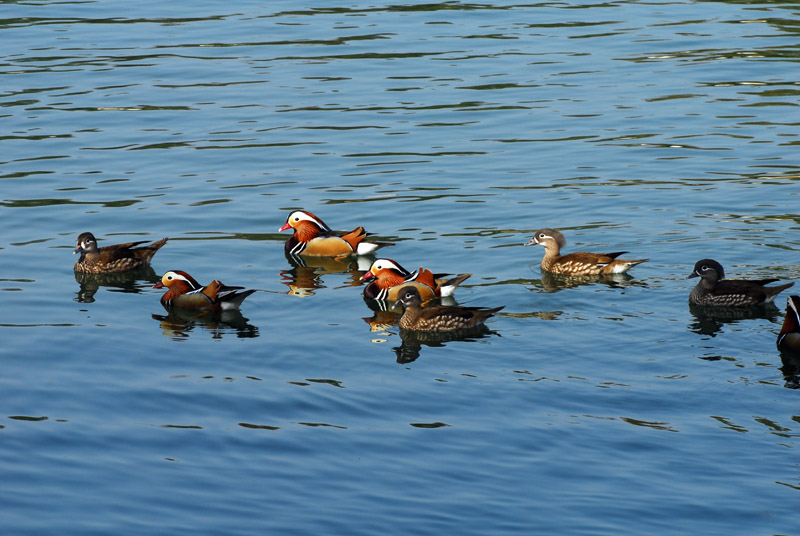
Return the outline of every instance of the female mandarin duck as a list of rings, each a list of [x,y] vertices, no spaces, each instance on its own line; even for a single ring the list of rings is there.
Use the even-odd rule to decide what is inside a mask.
[[[785,319],[777,340],[777,346],[780,351],[800,355],[800,296],[792,295],[787,298],[787,306]]]
[[[482,324],[490,317],[503,308],[503,306],[490,309],[479,307],[447,306],[443,305],[425,307],[421,307],[421,300],[419,292],[415,286],[403,286],[400,291],[395,307],[399,305],[404,309],[398,325],[402,329],[417,331],[453,331],[470,329]]]
[[[595,275],[618,274],[625,272],[635,265],[645,262],[650,259],[630,260],[615,259],[627,251],[608,253],[599,253],[577,252],[561,255],[559,250],[566,245],[566,240],[561,232],[548,228],[544,228],[535,232],[534,236],[525,246],[541,244],[546,250],[541,263],[542,269],[553,273],[571,275]]]
[[[717,261],[710,259],[704,259],[697,262],[688,278],[701,277],[700,281],[690,293],[689,302],[695,305],[707,305],[737,307],[745,307],[764,304],[772,302],[779,293],[787,288],[791,287],[793,283],[772,287],[766,287],[766,285],[779,280],[777,279],[749,280],[741,280],[737,279],[729,280],[725,279],[724,269]]]
[[[245,287],[228,287],[216,279],[206,286],[202,286],[185,271],[173,270],[165,273],[159,282],[151,288],[168,288],[167,292],[161,297],[161,303],[166,307],[178,307],[188,309],[218,311],[237,310],[245,298],[254,293],[255,289],[240,291]]]
[[[332,230],[319,218],[310,212],[297,210],[291,213],[288,217],[286,222],[278,231],[283,231],[291,228],[295,231],[285,244],[285,253],[295,255],[318,256],[334,256],[365,255],[373,252],[380,247],[392,244],[368,242],[365,240],[367,233],[363,227],[358,227],[350,232]]]
[[[362,276],[360,280],[370,280],[369,284],[365,287],[363,293],[365,297],[378,300],[397,300],[398,291],[404,285],[413,285],[418,289],[421,299],[425,300],[452,295],[457,285],[468,278],[473,274],[463,274],[451,279],[445,279],[445,274],[433,274],[430,270],[420,267],[416,272],[409,272],[396,262],[390,259],[381,258],[373,262],[369,270]]]
[[[74,271],[91,274],[116,273],[135,269],[148,265],[155,254],[169,239],[164,238],[146,246],[136,247],[148,241],[142,241],[106,246],[98,248],[96,239],[92,233],[84,232],[78,236],[74,254],[80,253],[80,257],[74,266]]]

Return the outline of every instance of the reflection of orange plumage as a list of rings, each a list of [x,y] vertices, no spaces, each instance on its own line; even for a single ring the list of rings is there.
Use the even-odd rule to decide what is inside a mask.
[[[362,319],[370,325],[370,331],[374,332],[379,331],[384,331],[398,324],[401,314],[391,311],[375,311],[372,317],[366,317]]]
[[[347,286],[360,286],[359,278],[364,269],[358,270],[361,257],[353,256],[325,257],[304,257],[296,255],[285,255],[292,268],[280,270],[281,283],[287,285],[290,289],[287,293],[293,295],[304,297],[313,295],[315,290],[324,287],[323,277],[329,274],[349,274],[349,279],[343,283]]]
[[[434,274],[428,269],[421,267],[416,272],[410,272],[391,259],[377,259],[370,268],[360,279],[365,280],[372,280],[363,291],[365,297],[380,300],[389,300],[393,301],[397,299],[398,290],[404,285],[410,285],[416,287],[422,300],[452,295],[456,286],[471,276],[471,274],[463,274],[451,279],[445,279],[445,274]]]
[[[281,270],[280,275],[283,283],[291,289],[286,293],[298,296],[306,297],[314,294],[314,290],[324,287],[321,276],[317,272],[316,268],[305,266],[296,266],[290,270]]]
[[[228,287],[216,279],[206,286],[202,286],[186,272],[174,270],[165,273],[160,282],[153,286],[153,288],[168,288],[167,292],[161,297],[161,303],[166,307],[179,307],[188,309],[217,311],[222,310],[234,310],[239,308],[243,300],[256,290],[249,290],[242,291],[243,287]]]
[[[363,227],[358,227],[348,232],[331,230],[320,218],[309,212],[297,210],[291,213],[279,231],[293,229],[293,234],[285,244],[285,252],[292,255],[315,256],[336,256],[363,255],[371,253],[380,247],[391,244],[369,242],[365,240],[367,233]]]
[[[151,314],[152,318],[158,321],[164,335],[174,338],[188,338],[191,332],[197,328],[201,328],[209,333],[213,339],[220,339],[227,333],[235,332],[236,336],[240,338],[252,338],[260,336],[258,328],[249,323],[239,310],[228,310],[215,314],[209,314],[209,311],[201,311],[175,307],[167,308],[167,315]]]

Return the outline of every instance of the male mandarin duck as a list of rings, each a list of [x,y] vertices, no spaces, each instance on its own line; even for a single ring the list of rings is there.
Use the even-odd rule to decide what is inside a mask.
[[[463,274],[450,279],[445,279],[445,274],[434,274],[428,269],[421,267],[416,271],[410,272],[393,260],[382,258],[373,262],[369,270],[360,279],[371,281],[364,289],[363,293],[365,297],[378,300],[396,300],[400,288],[404,285],[413,285],[418,289],[421,299],[425,300],[452,295],[457,285],[468,278],[473,274]]]
[[[566,245],[566,240],[561,232],[548,228],[537,230],[533,237],[525,246],[541,244],[546,250],[541,263],[542,269],[553,273],[571,275],[595,275],[618,274],[625,272],[635,265],[645,262],[650,259],[630,260],[624,260],[615,258],[628,252],[599,253],[577,252],[561,255],[559,250]]]
[[[78,236],[74,254],[80,253],[80,257],[74,266],[74,271],[83,273],[96,274],[114,273],[132,270],[148,265],[155,254],[169,239],[164,238],[145,246],[137,247],[148,241],[141,241],[105,246],[98,249],[96,237],[91,232],[84,232]]]
[[[395,307],[402,306],[403,313],[398,325],[402,329],[417,331],[450,331],[471,329],[482,324],[490,317],[501,310],[504,306],[493,308],[438,305],[422,308],[420,294],[415,286],[404,286],[400,291]]]
[[[779,350],[783,352],[787,352],[800,355],[800,296],[792,295],[787,298],[786,315],[776,343]]]
[[[161,303],[166,307],[178,307],[188,309],[218,311],[237,310],[245,298],[254,293],[254,289],[241,291],[245,287],[228,287],[216,279],[206,286],[201,286],[194,278],[184,271],[174,270],[166,272],[162,277],[160,281],[151,288],[168,288],[167,292],[161,297]]]
[[[695,305],[705,305],[739,307],[745,307],[764,304],[772,302],[780,292],[792,286],[793,282],[774,287],[766,287],[766,285],[779,280],[774,278],[770,279],[756,280],[725,279],[724,269],[717,261],[710,259],[704,259],[697,262],[688,278],[701,277],[700,281],[690,293],[689,302]]]
[[[294,230],[293,234],[285,243],[286,254],[312,256],[341,256],[370,254],[382,246],[391,245],[390,243],[381,243],[369,242],[365,240],[367,233],[363,227],[358,227],[351,231],[334,231],[319,218],[310,212],[298,210],[291,213],[288,217],[286,222],[278,231],[284,231],[290,228]]]

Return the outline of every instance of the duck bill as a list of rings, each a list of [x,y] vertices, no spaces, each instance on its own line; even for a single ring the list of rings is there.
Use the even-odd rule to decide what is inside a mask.
[[[73,250],[73,254],[76,254],[81,253],[82,249],[83,248],[79,245]]]
[[[368,271],[360,277],[361,282],[362,281],[367,281],[371,280],[375,278],[375,275],[370,271]]]
[[[281,232],[290,229],[291,227],[288,221],[282,226],[280,227],[278,231]]]
[[[525,246],[537,245],[540,243],[536,240],[535,236],[534,238],[531,238],[528,242],[523,245]]]
[[[152,286],[154,287],[151,288],[156,289],[164,288],[165,285],[160,281],[154,285]]]
[[[696,277],[699,277],[699,274],[695,271],[694,271],[688,275],[687,278],[688,279]]]

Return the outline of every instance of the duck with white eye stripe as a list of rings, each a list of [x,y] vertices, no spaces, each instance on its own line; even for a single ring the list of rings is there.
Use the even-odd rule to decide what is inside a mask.
[[[560,251],[566,244],[566,239],[562,233],[550,228],[544,228],[535,232],[533,238],[524,246],[541,245],[545,248],[545,254],[541,262],[542,269],[553,273],[578,276],[591,275],[622,274],[637,264],[645,262],[650,259],[629,260],[617,259],[617,257],[626,253],[626,251],[603,253],[575,252],[561,255]]]
[[[374,261],[368,271],[361,277],[361,281],[371,281],[363,290],[364,297],[373,299],[393,301],[397,299],[399,289],[405,285],[412,285],[416,287],[422,300],[451,296],[457,286],[473,274],[462,274],[452,278],[447,278],[447,274],[434,274],[428,269],[422,267],[411,273],[392,259],[381,258]]]
[[[365,255],[370,254],[381,247],[394,244],[383,242],[382,243],[366,241],[367,234],[364,228],[360,226],[351,231],[334,231],[317,216],[307,211],[298,210],[290,213],[285,224],[278,231],[293,229],[293,235],[285,242],[285,253],[292,255],[315,256],[336,256]]]
[[[775,278],[758,280],[726,279],[722,265],[713,259],[704,259],[697,262],[687,278],[700,277],[701,279],[691,292],[689,298],[690,305],[702,305],[736,307],[746,307],[768,303],[771,303],[780,292],[792,286],[793,282],[773,287],[766,287],[767,284],[779,281]]]
[[[246,290],[242,287],[229,287],[217,280],[212,281],[208,286],[201,286],[194,278],[184,271],[172,270],[165,273],[157,284],[152,288],[168,288],[167,292],[161,297],[161,303],[165,308],[176,307],[187,309],[213,311],[238,310],[245,298],[254,293],[254,289]]]

